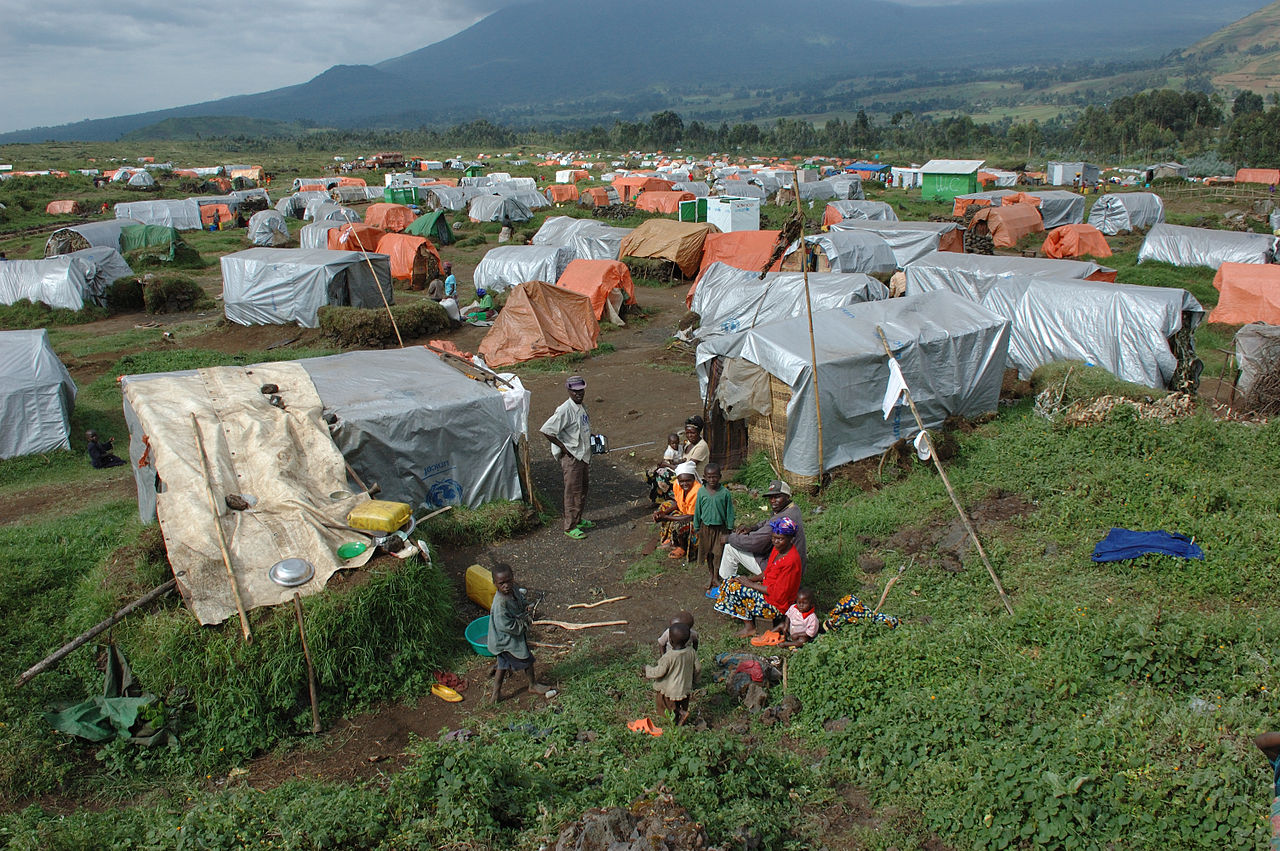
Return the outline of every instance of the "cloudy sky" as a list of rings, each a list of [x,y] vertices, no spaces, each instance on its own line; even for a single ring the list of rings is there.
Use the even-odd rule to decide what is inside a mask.
[[[493,10],[517,0],[381,0],[376,4],[352,0],[219,0],[207,3],[175,0],[0,0],[0,132],[159,109],[301,83],[335,64],[371,64],[426,46],[464,29]]]

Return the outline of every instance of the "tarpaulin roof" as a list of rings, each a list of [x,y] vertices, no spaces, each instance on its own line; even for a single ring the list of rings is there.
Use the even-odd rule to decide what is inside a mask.
[[[981,301],[983,306],[1011,320],[1012,327],[1008,359],[1024,379],[1042,364],[1066,360],[1079,360],[1101,366],[1122,380],[1159,388],[1167,387],[1178,367],[1167,340],[1182,328],[1184,311],[1189,312],[1192,330],[1203,318],[1203,309],[1197,300],[1183,289],[1076,280],[1016,276],[997,279]]]
[[[95,246],[65,254],[84,265],[87,284],[85,297],[101,305],[106,306],[106,289],[118,279],[133,276],[134,272],[120,252],[109,246]]]
[[[702,277],[711,265],[718,262],[740,269],[751,271],[758,275],[772,254],[781,232],[776,230],[758,230],[754,231],[734,231],[727,233],[711,233],[706,236],[698,277],[690,288],[686,297],[686,305],[691,304]],[[781,257],[769,267],[769,271],[779,271],[781,263]]]
[[[330,219],[349,222],[362,222],[362,216],[360,212],[354,209],[336,204],[326,200],[312,200],[307,202],[303,219],[311,221],[321,221]]]
[[[619,261],[604,259],[598,260],[576,259],[570,262],[556,282],[557,286],[589,297],[597,319],[604,319],[607,299],[614,289],[620,289],[625,293],[624,304],[635,303],[634,285],[628,267]]]
[[[70,200],[57,200],[49,202],[46,206],[45,213],[52,215],[72,215],[82,213],[82,207],[79,201],[72,199]]]
[[[311,201],[315,200],[319,203],[326,202],[330,199],[326,192],[301,192],[281,198],[276,204],[276,209],[288,217],[302,218]]]
[[[435,210],[418,217],[404,232],[416,236],[422,236],[444,245],[450,245],[454,240],[454,236],[448,220],[443,210]]]
[[[444,185],[431,185],[422,187],[422,191],[429,192],[436,198],[440,206],[451,211],[460,211],[466,208],[469,197],[464,190],[456,187]]]
[[[1164,262],[1179,266],[1202,266],[1216,269],[1224,262],[1255,264],[1271,263],[1275,257],[1277,239],[1274,235],[1190,227],[1159,223],[1152,226],[1143,242],[1137,258],[1138,264],[1150,260]]]
[[[119,250],[121,246],[121,233],[125,227],[141,224],[134,219],[118,219],[91,222],[62,228],[53,232],[47,241],[44,254],[48,256],[67,253],[86,247],[106,246]]]
[[[1015,204],[998,207],[988,207],[981,210],[971,218],[969,228],[979,233],[985,227],[991,234],[995,247],[1014,247],[1021,237],[1045,231],[1039,211],[1031,204]]]
[[[533,245],[555,245],[569,248],[576,259],[615,260],[619,258],[619,250],[622,240],[631,233],[630,229],[610,226],[593,219],[582,219],[566,216],[548,217],[533,239]]]
[[[547,195],[549,200],[554,203],[559,203],[576,201],[578,197],[578,190],[576,186],[572,184],[553,184],[547,187]]]
[[[689,192],[698,197],[708,197],[710,194],[710,189],[708,185],[705,181],[695,181],[685,180],[674,183],[672,187],[672,191],[682,191]]]
[[[522,222],[531,219],[533,215],[529,207],[519,200],[508,196],[486,194],[477,196],[472,199],[468,213],[469,217],[472,221],[483,222],[489,221],[500,222],[506,221],[515,222]]]
[[[986,206],[1001,207],[1004,197],[1019,194],[1010,189],[999,189],[966,194],[954,196],[952,215],[958,216],[963,215],[969,206]]]
[[[297,323],[303,327],[318,327],[318,309],[326,304],[381,309],[385,303],[394,303],[388,259],[385,255],[318,249],[254,248],[222,256],[221,261],[225,314],[229,320],[244,325]]]
[[[285,218],[283,214],[275,210],[268,209],[257,212],[250,217],[247,227],[247,237],[254,245],[266,247],[274,247],[283,245],[289,241],[290,236]]]
[[[195,199],[188,198],[179,200],[158,200],[117,203],[114,207],[114,214],[116,219],[131,219],[143,224],[168,226],[180,230],[201,230],[201,220],[199,206]]]
[[[1240,371],[1236,384],[1236,389],[1241,396],[1248,396],[1258,378],[1272,371],[1280,362],[1280,327],[1259,322],[1246,325],[1238,330],[1234,339],[1235,356]]]
[[[847,219],[831,225],[831,231],[867,231],[875,233],[888,243],[894,254],[897,266],[901,268],[933,251],[955,252],[960,253],[964,252],[963,231],[958,224],[951,222],[879,221]]]
[[[674,182],[656,177],[640,175],[620,177],[614,180],[612,185],[621,195],[623,201],[629,201],[642,191],[665,191],[670,189]]]
[[[697,198],[693,193],[680,191],[645,191],[638,196],[635,201],[637,210],[667,214],[678,213],[680,202]]]
[[[1208,320],[1213,323],[1240,324],[1259,322],[1280,325],[1280,266],[1269,264],[1264,265],[1224,262],[1219,267],[1212,284],[1219,292],[1219,299]]]
[[[823,225],[828,227],[841,221],[852,219],[884,221],[898,221],[898,216],[889,203],[880,201],[850,200],[828,202],[824,211]]]
[[[1238,183],[1252,183],[1273,185],[1280,184],[1280,169],[1252,168],[1239,168],[1236,173],[1234,179]]]
[[[758,271],[743,270],[718,261],[704,270],[696,293],[691,293],[690,309],[701,317],[695,336],[700,339],[730,333],[805,313],[805,275],[794,272],[770,272],[761,280]],[[880,281],[862,273],[826,273],[810,272],[807,277],[810,302],[814,311],[888,298],[890,293]]]
[[[70,416],[74,405],[77,389],[67,370],[54,352],[45,329],[0,331],[0,459],[70,448]]]
[[[357,222],[355,223],[343,223],[337,228],[328,231],[326,247],[331,250],[360,251],[371,253],[376,253],[379,242],[385,234],[385,231],[367,224]]]
[[[975,174],[984,164],[985,160],[965,160],[931,159],[920,168],[921,172],[927,174]]]
[[[721,180],[716,183],[720,195],[764,199],[770,194],[767,189],[758,185],[741,180]]]
[[[483,257],[473,273],[473,281],[476,287],[495,292],[507,289],[528,281],[556,281],[573,258],[571,250],[562,246],[538,245],[508,245],[491,248]]]
[[[69,255],[59,255],[39,260],[14,260],[0,261],[0,304],[8,305],[24,299],[45,304],[51,307],[80,311],[90,296],[91,271],[85,263]]]
[[[1024,193],[1040,200],[1040,210],[1045,228],[1049,230],[1063,225],[1084,223],[1085,214],[1085,197],[1079,194],[1063,190],[1047,190]]]
[[[1112,252],[1104,236],[1094,226],[1086,224],[1067,224],[1053,229],[1046,238],[1041,249],[1047,257],[1056,259],[1075,258],[1087,255],[1101,258],[1111,256]]]
[[[391,275],[393,279],[412,280],[416,263],[422,273],[426,273],[426,255],[435,256],[437,269],[443,266],[438,251],[426,238],[409,234],[389,233],[382,236],[375,247],[378,253],[387,255],[390,259]]]
[[[305,225],[298,232],[300,248],[305,249],[324,249],[328,247],[328,232],[343,227],[347,222],[329,219],[315,222]]]
[[[542,357],[551,357],[575,351],[591,351],[597,344],[600,329],[589,297],[534,279],[514,288],[479,347],[479,352],[491,367],[505,366]]]
[[[1020,275],[1066,279],[1097,279],[1101,276],[1114,276],[1115,271],[1089,261],[1058,260],[994,255],[959,254],[950,252],[932,252],[905,267],[906,291],[908,295],[947,288],[974,301],[980,301],[998,278]]]
[[[709,223],[680,222],[664,219],[650,219],[636,228],[622,242],[619,249],[620,257],[654,258],[667,260],[676,264],[686,278],[694,276],[699,268],[706,234],[719,232],[719,228]]]
[[[1112,235],[1140,228],[1146,228],[1164,221],[1164,207],[1162,198],[1154,193],[1139,192],[1135,193],[1110,193],[1103,196],[1096,201],[1090,211],[1088,218],[1088,223],[1095,226],[1105,235]]]
[[[879,454],[915,429],[911,416],[900,409],[885,420],[880,407],[891,374],[877,327],[887,336],[926,428],[938,427],[949,415],[974,417],[997,408],[1009,337],[1009,321],[954,293],[938,292],[870,302],[817,312],[813,315],[823,419],[824,469],[828,469]],[[760,367],[755,375],[735,388],[722,378],[716,396],[722,403],[731,392],[736,399],[768,400],[768,374],[790,386],[793,395],[786,409],[786,439],[781,466],[798,477],[819,475],[813,372],[807,316],[797,316],[733,334],[713,337],[698,346],[697,366],[702,394],[706,397],[711,359],[721,355]],[[749,401],[728,412],[735,419],[763,413]],[[766,393],[742,385],[763,383]]]
[[[886,240],[876,233],[865,230],[833,230],[825,234],[819,234],[805,237],[806,242],[817,247],[826,257],[833,272],[860,272],[875,276],[889,277],[898,267],[896,257]],[[799,246],[797,241],[787,249],[783,257],[783,268],[787,268]]]
[[[402,232],[412,223],[416,216],[407,206],[399,204],[383,203],[373,203],[366,208],[364,220],[367,224],[377,227],[386,232]]]

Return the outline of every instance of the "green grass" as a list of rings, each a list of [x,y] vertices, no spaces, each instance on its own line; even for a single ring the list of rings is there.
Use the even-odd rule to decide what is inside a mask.
[[[80,310],[72,310],[64,308],[52,308],[43,303],[23,299],[8,305],[0,305],[0,330],[20,330],[84,324],[100,320],[109,315],[105,309],[90,304]]]
[[[574,352],[550,358],[541,358],[521,363],[510,368],[517,373],[526,372],[560,373],[567,372],[590,357],[616,351],[616,347],[612,343],[603,342],[590,352]]]

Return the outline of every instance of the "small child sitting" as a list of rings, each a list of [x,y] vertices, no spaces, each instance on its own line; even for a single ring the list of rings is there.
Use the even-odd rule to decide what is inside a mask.
[[[663,632],[657,641],[657,648],[660,655],[666,653],[670,645],[670,627],[678,623],[688,627],[690,636],[689,645],[696,651],[699,646],[699,637],[694,625],[694,617],[692,613],[686,610],[682,610],[671,619],[669,628]]]
[[[799,648],[817,636],[819,624],[815,606],[815,596],[809,588],[799,588],[795,601],[781,618],[775,619],[773,627],[781,631],[786,640],[777,645],[782,647]]]
[[[680,437],[677,433],[672,433],[668,435],[667,444],[663,454],[663,460],[661,466],[673,469],[684,460],[681,446]]]
[[[646,678],[653,681],[656,708],[661,712],[671,712],[678,727],[683,725],[688,718],[690,697],[693,687],[693,683],[699,667],[696,650],[690,644],[690,629],[684,623],[673,623],[669,628],[669,648],[655,666],[645,666],[643,673]]]

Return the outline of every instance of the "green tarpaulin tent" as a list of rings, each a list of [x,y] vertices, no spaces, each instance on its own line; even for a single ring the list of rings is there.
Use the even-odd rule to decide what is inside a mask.
[[[407,233],[426,238],[439,245],[448,245],[454,241],[454,236],[443,210],[438,210],[419,217],[406,229]]]
[[[120,233],[121,251],[129,259],[142,259],[141,255],[156,260],[172,261],[181,257],[185,260],[198,258],[198,254],[184,242],[175,228],[162,225],[139,225],[124,227]]]

